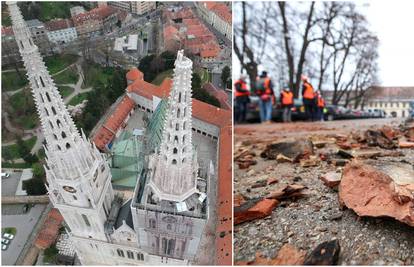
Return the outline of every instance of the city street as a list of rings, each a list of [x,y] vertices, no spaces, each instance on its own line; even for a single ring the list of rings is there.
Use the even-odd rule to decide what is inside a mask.
[[[2,178],[1,186],[1,190],[2,196],[11,196],[15,195],[18,184],[22,173],[20,172],[13,172],[7,169],[3,169],[2,172],[6,172],[10,174],[10,177],[6,178]]]
[[[2,265],[14,265],[18,257],[34,228],[41,215],[45,209],[47,205],[42,205],[38,204],[40,205],[36,205],[30,209],[29,213],[24,214],[12,215],[2,215],[1,222],[2,220],[1,227],[3,228],[8,227],[12,227],[16,228],[17,232],[15,238],[11,242],[7,250],[2,252]],[[6,206],[13,208],[12,204]]]
[[[391,177],[383,179],[401,187],[414,182],[414,177],[412,167],[414,163],[414,150],[405,148],[400,145],[406,132],[414,124],[401,125],[402,119],[366,119],[323,122],[274,123],[269,125],[250,124],[235,126],[234,169],[235,226],[234,233],[235,263],[259,263],[265,259],[274,260],[277,255],[288,255],[284,253],[277,254],[282,248],[297,251],[298,258],[308,255],[319,245],[325,242],[335,240],[340,248],[339,265],[412,265],[414,261],[414,236],[410,221],[404,221],[396,214],[404,210],[400,203],[391,207],[393,199],[385,200],[387,194],[398,194],[384,190],[388,185],[376,185],[377,177]],[[249,218],[249,213],[243,214],[243,207],[251,207],[253,205],[264,214],[257,218]],[[380,136],[385,133],[389,136],[388,149],[383,148],[387,139],[382,139],[376,144],[370,142],[368,133]],[[348,202],[359,203],[359,198],[365,198],[368,193],[374,195],[368,200],[362,200],[362,207],[358,209],[359,217],[353,206],[349,206]],[[351,172],[362,167],[361,177],[355,177]],[[349,179],[355,179],[355,188],[349,188]],[[368,210],[372,216],[360,216]],[[263,208],[270,203],[274,206],[267,210]],[[381,216],[384,212],[389,218]]]

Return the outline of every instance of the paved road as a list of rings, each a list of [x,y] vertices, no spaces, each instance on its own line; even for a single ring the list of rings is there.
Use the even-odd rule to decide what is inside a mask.
[[[1,192],[2,196],[11,196],[15,195],[16,190],[22,173],[20,172],[12,172],[8,171],[9,174],[10,172],[10,177],[8,178],[2,178],[1,185]]]
[[[21,215],[2,215],[2,228],[7,227],[15,227],[17,230],[16,236],[9,246],[9,247],[6,251],[2,251],[1,260],[2,265],[14,265],[18,257],[35,225],[38,220],[46,207],[46,205],[36,205],[30,209],[29,213]]]

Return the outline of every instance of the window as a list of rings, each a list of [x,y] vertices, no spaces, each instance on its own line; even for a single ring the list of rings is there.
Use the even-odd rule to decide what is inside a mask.
[[[89,221],[86,215],[82,214],[82,217],[86,225],[89,227],[91,226]]]
[[[61,127],[62,125],[60,120],[58,119],[56,122],[58,127]]]
[[[52,129],[54,128],[54,127],[51,121],[49,121],[49,123]]]
[[[156,223],[155,219],[149,219],[149,227],[153,229],[157,228],[156,227]]]
[[[127,251],[127,255],[129,259],[134,259],[134,253],[131,251]]]
[[[69,143],[66,143],[66,149],[69,149],[71,147]]]
[[[125,257],[124,254],[123,250],[119,249],[117,249],[117,253],[119,257]]]
[[[181,93],[180,91],[179,96],[178,102],[181,103]]]
[[[66,132],[62,132],[61,134],[62,138],[66,138],[67,137],[65,133]]]
[[[176,148],[173,149],[173,154],[177,154],[178,153],[178,149]]]
[[[42,77],[40,76],[39,76],[42,86],[45,87],[45,85]],[[50,99],[48,93],[46,93],[47,96],[49,101],[50,101]]]
[[[178,108],[177,111],[177,118],[181,117],[180,116],[180,108]]]
[[[173,165],[176,165],[177,164],[177,160],[175,159],[173,159],[172,162]]]
[[[74,200],[77,200],[77,198],[74,194],[73,196]]]
[[[145,261],[144,260],[144,255],[141,253],[137,253],[137,260]]]
[[[177,132],[179,129],[179,125],[180,124],[176,123],[176,128]]]

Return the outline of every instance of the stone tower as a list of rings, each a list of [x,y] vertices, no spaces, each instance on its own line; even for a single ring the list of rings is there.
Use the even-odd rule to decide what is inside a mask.
[[[173,84],[169,96],[163,135],[159,153],[155,160],[153,176],[149,183],[154,192],[160,199],[174,201],[182,201],[196,192],[196,183],[198,171],[197,161],[194,157],[194,151],[192,145],[192,92],[191,88],[192,66],[192,61],[183,55],[183,50],[178,52],[175,64]]]
[[[82,136],[78,131],[45,65],[37,47],[33,42],[30,32],[21,14],[16,2],[8,2],[15,38],[26,69],[32,92],[41,123],[41,127],[47,143],[45,149],[47,157],[47,163],[45,167],[48,186],[49,197],[55,208],[58,208],[70,230],[72,236],[81,238],[108,241],[103,228],[109,214],[114,196],[111,184],[110,170],[103,155],[97,149],[94,144],[90,143],[82,132]]]

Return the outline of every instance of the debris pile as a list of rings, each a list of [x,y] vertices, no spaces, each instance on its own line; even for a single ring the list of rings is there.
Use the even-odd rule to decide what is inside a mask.
[[[338,264],[353,265],[362,264],[385,265],[414,264],[414,234],[411,229],[414,225],[414,150],[414,124],[405,124],[398,127],[387,126],[358,130],[354,127],[349,131],[305,134],[292,138],[286,139],[286,135],[280,135],[273,139],[247,143],[236,143],[235,162],[240,167],[235,169],[235,198],[234,203],[235,265],[334,265]],[[385,251],[378,256],[378,251],[384,250],[381,244],[388,242],[397,233],[398,243],[385,246]]]

